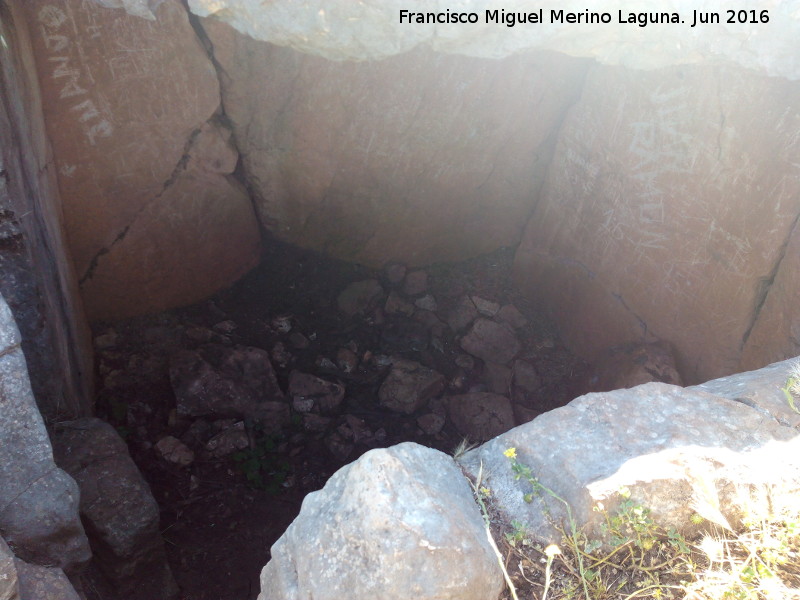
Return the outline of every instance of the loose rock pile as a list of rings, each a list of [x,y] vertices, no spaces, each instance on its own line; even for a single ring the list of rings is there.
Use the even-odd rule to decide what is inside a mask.
[[[369,450],[411,440],[449,453],[464,438],[482,442],[573,398],[585,382],[586,366],[564,349],[535,312],[509,292],[510,252],[502,252],[460,265],[412,269],[394,263],[375,273],[276,244],[259,272],[247,277],[239,286],[197,307],[98,327],[95,332],[99,382],[98,412],[125,436],[134,459],[145,474],[162,509],[162,527],[169,527],[167,551],[180,586],[204,577],[201,561],[180,548],[180,529],[199,531],[208,525],[186,520],[196,508],[196,518],[214,523],[214,513],[225,514],[230,525],[237,498],[222,491],[241,484],[254,492],[289,497],[288,520],[295,516],[301,496],[320,487],[335,470]],[[198,572],[182,580],[181,570],[195,566]],[[259,547],[266,548],[280,531],[271,539],[259,539]]]
[[[481,442],[572,398],[583,368],[539,322],[534,322],[510,299],[504,283],[509,262],[502,256],[482,260],[495,263],[494,281],[456,277],[444,268],[408,270],[403,264],[392,264],[372,277],[343,283],[316,299],[328,313],[270,311],[268,297],[254,321],[227,296],[198,309],[102,328],[94,340],[98,351],[102,409],[114,424],[131,430],[133,437],[174,465],[190,466],[193,455],[220,458],[253,445],[256,437],[268,435],[290,440],[293,451],[301,451],[307,438],[319,438],[337,461],[345,462],[369,449],[408,439],[443,448],[462,437]],[[164,406],[141,398],[142,391],[155,388],[164,396],[174,396]],[[302,286],[303,280],[286,284]]]

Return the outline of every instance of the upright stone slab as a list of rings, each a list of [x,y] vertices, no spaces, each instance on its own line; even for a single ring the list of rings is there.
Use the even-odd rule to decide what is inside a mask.
[[[80,514],[87,524],[95,560],[123,600],[166,600],[176,594],[177,588],[168,565],[159,528],[159,508],[147,484],[128,453],[127,445],[110,424],[93,417],[60,424],[54,440],[55,453],[59,464],[76,479],[81,491]]]
[[[255,215],[246,192],[229,177],[238,162],[228,132],[216,117],[221,103],[215,69],[198,39],[179,0],[164,0],[153,13],[156,19],[151,21],[81,0],[26,0],[25,7],[31,28],[48,132],[52,143],[70,246],[89,315],[93,318],[118,318],[193,302],[233,282],[258,261],[260,240]]]
[[[800,314],[797,309],[800,304],[800,228],[796,220],[794,226],[775,264],[774,273],[763,281],[761,292],[762,303],[758,308],[756,318],[744,341],[740,365],[740,369],[758,369],[768,363],[800,354]]]
[[[696,383],[736,371],[768,291],[778,309],[780,292],[772,282],[800,210],[800,171],[796,158],[800,153],[800,82],[773,79],[726,67],[694,66],[643,72],[602,66],[591,69],[580,101],[573,107],[563,125],[541,201],[532,214],[514,263],[517,284],[549,310],[568,346],[593,361],[604,348],[635,341],[648,342],[660,338],[674,345],[683,381]],[[795,292],[787,288],[786,303]]]
[[[223,98],[262,223],[281,239],[377,268],[395,259],[413,266],[438,261],[458,260],[516,244],[535,201],[553,146],[553,138],[568,106],[577,98],[586,63],[553,53],[524,54],[497,61],[453,56],[420,49],[379,61],[339,62],[311,56],[248,38],[215,19],[200,20],[213,45],[214,56],[222,68]],[[251,8],[254,17],[272,11],[273,5]],[[362,9],[353,4],[344,10],[349,14]],[[306,8],[306,16],[319,12]]]

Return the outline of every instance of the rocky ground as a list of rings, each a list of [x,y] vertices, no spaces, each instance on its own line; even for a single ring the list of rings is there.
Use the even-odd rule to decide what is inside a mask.
[[[512,251],[504,250],[457,265],[440,265],[415,270],[396,263],[377,273],[271,241],[261,266],[233,288],[204,303],[181,310],[94,327],[98,383],[97,414],[114,425],[126,440],[133,458],[146,477],[162,510],[162,530],[169,559],[185,600],[256,598],[260,568],[269,560],[269,549],[296,515],[304,495],[320,488],[334,471],[370,449],[409,440],[450,453],[464,439],[481,442],[568,401],[585,390],[587,366],[568,352],[532,307],[514,294],[510,281]],[[102,584],[96,581],[95,597],[103,597]]]

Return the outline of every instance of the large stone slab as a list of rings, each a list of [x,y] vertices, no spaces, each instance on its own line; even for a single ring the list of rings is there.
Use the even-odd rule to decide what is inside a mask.
[[[516,282],[551,311],[567,344],[593,361],[603,348],[634,341],[649,342],[658,338],[673,343],[684,382],[696,383],[736,371],[748,337],[800,209],[800,168],[795,158],[800,152],[800,84],[720,67],[683,67],[643,73],[617,68],[596,67],[590,72],[581,98],[565,121],[540,204],[532,215],[515,260]]]
[[[412,443],[404,443],[387,449],[372,450],[334,474],[322,490],[308,495],[304,501],[299,515],[272,548],[270,561],[262,570],[260,600],[335,600],[345,597],[355,600],[485,600],[498,597],[504,583],[497,561],[487,541],[482,518],[469,486],[450,456]]]
[[[68,569],[82,566],[90,557],[89,545],[78,515],[78,488],[74,480],[55,465],[48,435],[30,388],[25,360],[20,345],[19,333],[6,302],[0,297],[0,430],[0,533],[14,550],[15,554],[24,560]]]
[[[55,158],[66,229],[88,312],[92,318],[117,318],[195,301],[233,282],[257,261],[260,241],[255,216],[246,193],[229,179],[238,158],[228,142],[229,133],[214,118],[220,106],[219,86],[214,68],[191,26],[179,0],[166,0],[153,12],[158,19],[151,21],[78,0],[25,2],[43,95],[45,119]]]
[[[105,575],[113,584],[122,599],[165,600],[175,595],[177,588],[168,565],[159,528],[159,508],[147,484],[128,453],[127,445],[111,425],[95,418],[84,418],[59,425],[54,442],[54,449],[59,465],[74,477],[81,491],[80,513],[87,525],[95,559]]]
[[[474,477],[482,470],[484,484],[492,490],[496,507],[510,517],[526,524],[536,536],[559,541],[553,522],[567,527],[565,506],[543,491],[534,495],[533,502],[525,502],[524,496],[534,491],[528,481],[516,480],[506,451],[515,447],[518,461],[529,467],[539,482],[568,502],[579,527],[586,522],[590,536],[601,537],[602,513],[593,510],[600,503],[612,515],[621,500],[618,490],[628,487],[635,502],[650,508],[657,523],[687,533],[692,530],[691,515],[696,512],[711,519],[715,507],[733,524],[739,512],[732,500],[737,489],[746,490],[749,484],[774,484],[794,476],[800,479],[800,435],[798,431],[747,405],[694,389],[686,389],[662,383],[648,383],[631,389],[588,394],[512,430],[465,454],[460,462]]]
[[[530,54],[497,61],[442,55],[423,49],[378,62],[333,62],[254,40],[211,18],[201,21],[213,44],[214,56],[224,71],[221,77],[224,103],[263,224],[278,236],[301,246],[322,250],[340,258],[378,267],[394,259],[412,266],[437,261],[458,260],[516,243],[541,185],[545,167],[552,152],[553,137],[568,105],[577,96],[585,67],[583,62],[550,53]]]

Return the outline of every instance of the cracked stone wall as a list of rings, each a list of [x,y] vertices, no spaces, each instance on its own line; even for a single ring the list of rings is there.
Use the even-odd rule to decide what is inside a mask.
[[[518,243],[554,148],[555,133],[568,107],[578,97],[587,62],[545,52],[500,60],[474,59],[419,50],[377,62],[334,62],[250,39],[216,20],[201,20],[220,69],[225,107],[262,223],[284,240],[377,268],[393,258],[415,265],[466,258]]]
[[[291,242],[375,267],[395,259],[414,265],[464,258],[520,243],[515,268],[518,285],[553,315],[567,342],[590,359],[614,343],[661,338],[675,345],[685,380],[696,382],[800,353],[800,322],[791,309],[797,305],[798,152],[800,103],[796,42],[800,18],[791,1],[770,3],[771,24],[699,30],[607,27],[478,28],[446,27],[397,28],[397,3],[263,3],[252,0],[190,0],[191,24],[180,0],[35,0],[25,4],[32,30],[71,248],[86,305],[92,318],[121,317],[193,302],[234,281],[258,259],[258,225]],[[482,10],[482,2],[454,2],[451,9]],[[688,4],[675,1],[661,8],[686,12]],[[231,177],[235,166],[251,197]],[[288,48],[243,36],[227,22],[252,35]],[[378,58],[384,60],[332,61],[325,58]],[[507,11],[527,5],[512,1]]]
[[[552,312],[569,344],[591,359],[611,345],[633,340],[664,339],[675,345],[683,378],[694,383],[797,355],[800,350],[798,306],[798,219],[800,203],[800,82],[767,77],[729,66],[684,66],[645,72],[598,66],[590,71],[580,101],[573,106],[561,130],[540,203],[529,222],[514,265],[518,283]]]
[[[231,177],[238,159],[222,114],[217,75],[179,0],[153,3],[155,20],[148,20],[79,0],[25,0],[24,5],[30,27],[44,101],[45,121],[54,152],[69,245],[87,311],[91,319],[119,318],[197,301],[232,283],[258,261],[261,238],[252,205],[243,187]]]

